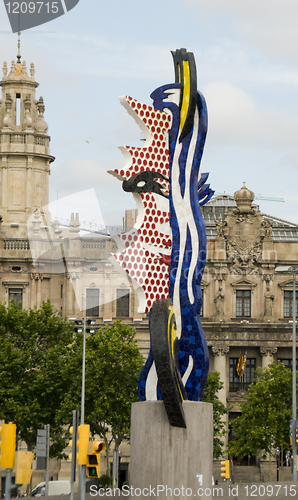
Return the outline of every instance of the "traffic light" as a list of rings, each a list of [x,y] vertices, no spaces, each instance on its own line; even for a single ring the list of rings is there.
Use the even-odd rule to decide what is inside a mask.
[[[78,438],[77,445],[78,453],[77,455],[78,459],[78,463],[81,465],[87,465],[88,463],[89,440],[89,438],[90,426],[86,424],[83,424],[78,427]]]
[[[72,449],[73,444],[73,440],[76,441],[76,433],[74,432],[74,428],[72,427],[70,427],[69,431],[73,438],[69,441],[69,445]],[[72,453],[70,453],[69,456],[69,460],[72,460]],[[76,450],[77,446],[75,449]]]
[[[25,484],[30,484],[32,473],[33,472],[31,468],[34,456],[34,453],[29,451],[16,451],[16,472],[15,483],[20,485]]]
[[[16,424],[11,423],[3,424],[0,429],[1,441],[1,467],[7,469],[13,469],[14,467],[15,458],[16,436]]]
[[[290,445],[292,446],[293,442],[292,444],[292,437],[293,431],[292,424],[292,420],[289,420],[290,439]],[[298,420],[296,420],[296,441],[298,444]]]
[[[229,479],[230,477],[230,464],[229,460],[224,460],[226,461],[221,461],[221,465],[223,465],[223,467],[221,467],[221,470],[224,472],[221,472],[221,476],[226,477],[224,478]]]
[[[104,442],[96,440],[95,439],[92,443],[92,453],[88,454],[87,475],[88,478],[99,478],[100,476],[100,455],[102,451],[106,449],[106,446]]]
[[[78,333],[82,333],[83,331],[83,321],[81,320],[75,320],[77,319],[73,320],[76,325],[74,329],[75,332]]]
[[[96,325],[96,321],[92,319],[89,319],[86,321],[87,325],[86,332],[90,334],[96,333],[95,332],[94,324],[95,325]]]

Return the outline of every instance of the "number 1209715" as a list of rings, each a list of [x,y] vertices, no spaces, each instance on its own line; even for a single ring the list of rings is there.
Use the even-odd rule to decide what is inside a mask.
[[[32,1],[28,3],[24,2],[13,1],[5,4],[6,5],[8,14],[37,14],[48,13],[57,14],[59,11],[59,2],[55,1],[49,2],[44,2],[38,1],[34,2]]]
[[[246,485],[244,488],[247,497],[274,497],[280,494],[284,496],[296,496],[296,485],[277,485],[279,484],[271,485],[257,485],[251,484],[253,485]]]

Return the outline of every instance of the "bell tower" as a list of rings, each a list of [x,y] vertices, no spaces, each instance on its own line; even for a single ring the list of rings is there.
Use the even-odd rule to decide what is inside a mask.
[[[34,77],[35,71],[33,62],[30,66],[30,76],[28,75],[25,61],[21,62],[21,56],[18,54],[16,64],[13,60],[9,72],[5,61],[3,67],[3,76],[0,84],[2,88],[2,99],[0,103],[0,215],[2,219],[0,225],[0,231],[2,237],[27,238],[27,219],[38,209],[42,215],[48,202],[50,164],[55,158],[50,155],[48,126],[44,119],[45,104],[41,96],[37,101],[35,94],[38,84]]]

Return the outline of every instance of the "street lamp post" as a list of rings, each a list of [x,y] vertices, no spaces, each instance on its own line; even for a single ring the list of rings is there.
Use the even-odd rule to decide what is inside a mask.
[[[85,369],[86,347],[86,316],[83,319],[83,345],[82,368],[82,376],[81,399],[81,425],[85,424],[84,423],[85,397]],[[79,470],[80,479],[79,483],[80,493],[80,500],[85,500],[86,482],[86,465],[80,465]]]
[[[293,465],[293,481],[297,481],[297,453],[296,430],[296,275],[297,269],[293,269],[293,301],[292,305],[293,317],[293,346],[292,353],[293,357],[292,362],[292,435]]]
[[[296,275],[298,268],[294,268],[291,266],[279,266],[275,269],[274,273],[291,273],[293,276],[293,294],[292,309],[293,317],[292,340],[292,442],[293,464],[293,473],[292,477],[293,481],[297,481],[297,454],[296,431]]]
[[[86,348],[86,317],[84,317],[83,320],[83,347],[82,368],[82,378],[81,399],[81,425],[85,424],[84,423],[84,419],[85,401],[85,368]]]
[[[277,472],[277,481],[279,481],[279,480],[280,474],[279,476],[280,470],[280,450],[278,446],[276,449],[276,456]]]
[[[84,423],[85,396],[85,368],[86,346],[86,318],[84,315],[83,322],[83,329],[80,327],[76,327],[75,331],[80,333],[83,332],[83,342],[82,363],[82,374],[81,397],[81,425],[85,424]],[[86,480],[86,465],[81,465],[80,463],[79,468],[79,484],[80,500],[85,500]],[[82,319],[78,320],[75,318],[69,318],[74,321],[78,324]]]

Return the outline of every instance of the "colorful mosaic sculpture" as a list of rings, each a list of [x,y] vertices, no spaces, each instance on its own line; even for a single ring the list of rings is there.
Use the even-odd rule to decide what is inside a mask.
[[[162,86],[151,93],[154,108],[126,96],[119,99],[142,129],[145,137],[145,147],[122,147],[126,162],[124,169],[110,172],[123,181],[123,190],[133,193],[137,202],[138,218],[134,228],[130,232],[119,236],[119,251],[114,255],[118,263],[139,287],[139,311],[150,311],[150,326],[151,346],[148,358],[139,378],[139,396],[141,401],[163,399],[171,425],[185,427],[182,401],[186,399],[193,401],[201,400],[209,366],[208,350],[200,319],[202,296],[200,285],[206,258],[206,231],[200,207],[210,199],[213,193],[207,182],[208,174],[200,174],[200,164],[207,131],[207,111],[204,98],[197,90],[195,61],[193,54],[182,49],[172,53],[175,67],[175,83]]]

